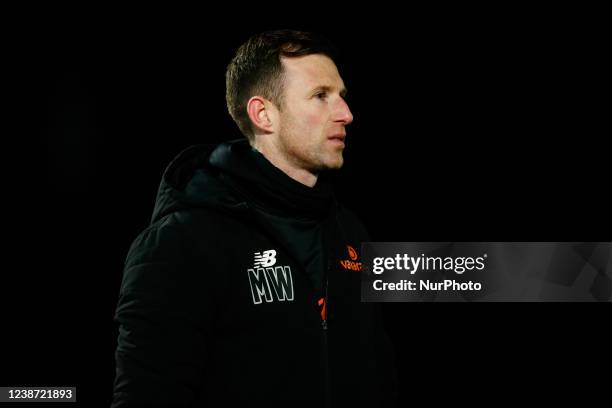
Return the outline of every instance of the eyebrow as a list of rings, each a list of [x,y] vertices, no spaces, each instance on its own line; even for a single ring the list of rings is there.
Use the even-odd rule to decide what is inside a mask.
[[[330,86],[325,85],[321,85],[314,88],[313,93],[315,93],[321,91],[330,92],[334,90],[334,88]],[[339,93],[342,98],[346,97],[348,90],[344,86],[340,91]]]

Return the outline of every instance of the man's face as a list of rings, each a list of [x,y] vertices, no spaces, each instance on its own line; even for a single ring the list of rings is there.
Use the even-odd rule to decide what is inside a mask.
[[[328,57],[321,54],[312,54],[295,58],[282,58],[285,76],[284,83],[284,98],[282,110],[279,114],[280,122],[279,136],[277,141],[279,150],[292,165],[316,173],[322,170],[340,168],[343,164],[343,151],[345,146],[346,126],[352,122],[353,116],[343,97],[347,93],[335,63]]]

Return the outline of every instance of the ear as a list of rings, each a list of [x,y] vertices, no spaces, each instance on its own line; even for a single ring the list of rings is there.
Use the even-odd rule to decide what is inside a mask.
[[[271,102],[260,96],[254,96],[249,99],[246,107],[248,115],[251,121],[256,128],[265,133],[273,133],[276,129],[277,121],[277,117],[274,106]]]

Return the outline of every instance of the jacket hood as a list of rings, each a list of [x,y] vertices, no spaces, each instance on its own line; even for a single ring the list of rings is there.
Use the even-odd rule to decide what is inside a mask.
[[[279,169],[272,165],[263,155],[252,148],[246,139],[239,139],[216,145],[196,145],[188,147],[177,155],[166,168],[159,186],[151,222],[155,222],[169,213],[195,207],[205,207],[234,212],[243,210],[249,205],[280,214],[318,219],[324,217],[336,203],[328,173],[320,174],[317,183],[314,187],[308,187],[292,179]]]
[[[230,210],[236,210],[242,208],[246,205],[245,200],[240,198],[221,181],[219,171],[209,164],[211,154],[219,145],[202,144],[188,147],[179,153],[170,163],[164,171],[158,190],[151,220],[151,224],[173,212],[196,207],[204,207]]]

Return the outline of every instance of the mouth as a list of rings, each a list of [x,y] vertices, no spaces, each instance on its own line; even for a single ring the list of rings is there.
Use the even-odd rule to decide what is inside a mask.
[[[343,146],[345,145],[345,141],[346,135],[344,134],[338,134],[330,136],[329,135],[328,140],[331,142],[335,144]]]

